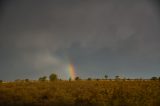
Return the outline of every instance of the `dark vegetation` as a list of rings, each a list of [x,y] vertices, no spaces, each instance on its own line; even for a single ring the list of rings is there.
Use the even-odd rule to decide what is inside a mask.
[[[0,106],[160,106],[160,82],[159,78],[152,77],[151,80],[147,80],[139,79],[135,80],[127,79],[120,79],[120,78],[116,76],[117,79],[113,80],[114,79],[108,79],[108,76],[105,76],[105,79],[93,79],[89,78],[85,80],[81,80],[78,76],[75,81],[67,80],[69,81],[62,80],[58,80],[57,75],[52,73],[49,77],[48,81],[46,76],[39,78],[39,81],[32,81],[28,79],[24,80],[19,80],[12,82],[3,83],[2,81],[0,84]]]

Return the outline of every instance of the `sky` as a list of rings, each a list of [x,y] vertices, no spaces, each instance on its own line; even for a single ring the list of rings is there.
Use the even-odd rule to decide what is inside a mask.
[[[48,76],[52,73],[57,74],[59,78],[65,79],[69,78],[68,64],[73,64],[75,68],[75,74],[81,78],[104,78],[104,74],[112,78],[117,75],[132,78],[149,78],[153,76],[160,76],[160,13],[159,2],[155,0],[1,0],[0,3],[0,80],[8,80],[23,79],[27,78],[32,79],[37,79],[42,76]]]

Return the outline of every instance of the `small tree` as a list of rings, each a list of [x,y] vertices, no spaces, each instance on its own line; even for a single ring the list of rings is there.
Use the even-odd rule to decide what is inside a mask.
[[[39,81],[46,81],[47,77],[45,76],[41,77],[40,76]]]
[[[74,79],[76,80],[80,80],[80,78],[78,76]]]
[[[118,80],[120,79],[120,76],[115,76],[115,79]]]
[[[50,81],[54,81],[58,79],[56,74],[52,73],[49,77]]]
[[[130,78],[127,78],[127,80],[130,80]]]
[[[29,82],[29,79],[25,79],[25,82]]]
[[[99,81],[101,79],[97,78],[96,81]]]
[[[157,80],[158,78],[154,76],[154,77],[151,78],[151,80]]]
[[[106,75],[104,76],[106,80],[108,79],[108,75]]]
[[[89,80],[93,80],[90,78],[86,79]]]

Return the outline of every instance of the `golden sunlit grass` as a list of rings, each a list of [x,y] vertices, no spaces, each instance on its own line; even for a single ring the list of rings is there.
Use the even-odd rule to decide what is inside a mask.
[[[38,106],[160,106],[160,81],[106,81],[93,81],[95,80],[89,81],[85,80],[85,81],[81,80],[79,81],[55,81],[51,82],[47,81],[43,82],[19,82],[1,83],[0,86],[0,106],[18,106],[16,105],[22,106],[27,105],[27,106],[31,105]]]

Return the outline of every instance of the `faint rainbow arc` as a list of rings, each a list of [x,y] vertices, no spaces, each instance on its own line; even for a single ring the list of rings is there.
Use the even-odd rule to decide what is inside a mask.
[[[75,80],[76,75],[75,70],[75,69],[74,65],[70,63],[69,66],[69,73],[71,80]]]

